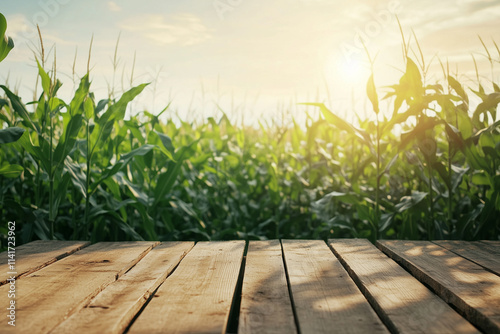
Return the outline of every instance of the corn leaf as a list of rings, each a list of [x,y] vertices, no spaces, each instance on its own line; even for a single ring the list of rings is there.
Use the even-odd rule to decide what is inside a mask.
[[[15,142],[22,136],[25,131],[24,129],[17,127],[8,127],[10,128],[0,130],[0,144],[5,144]]]

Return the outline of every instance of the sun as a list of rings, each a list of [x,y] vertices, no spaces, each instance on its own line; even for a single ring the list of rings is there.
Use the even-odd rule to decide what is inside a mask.
[[[347,58],[339,56],[335,57],[332,57],[327,63],[325,68],[327,76],[337,84],[344,86],[354,86],[361,85],[366,82],[370,74],[370,69],[368,64],[359,59],[355,58]]]
[[[369,70],[368,66],[361,61],[356,59],[344,59],[337,63],[337,71],[339,76],[342,81],[353,84],[361,83],[367,79],[369,75]]]

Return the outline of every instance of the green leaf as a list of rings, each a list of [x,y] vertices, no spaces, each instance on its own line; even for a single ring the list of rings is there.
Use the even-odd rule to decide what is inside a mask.
[[[93,115],[93,102],[91,98],[87,97],[89,93],[90,85],[88,74],[86,74],[80,81],[79,86],[75,92],[72,100],[69,105],[69,112],[71,116],[77,113],[82,113],[82,104],[85,103],[84,107],[86,119],[90,119]],[[89,105],[86,104],[89,103]]]
[[[18,165],[6,165],[1,167],[0,168],[0,175],[5,176],[3,177],[13,178],[18,177],[24,170],[24,168],[22,166]]]
[[[175,150],[175,148],[170,137],[166,135],[156,131],[153,132],[158,136],[161,141],[163,146],[166,150],[162,150],[162,151],[168,158],[173,160],[174,159],[172,154],[174,154]]]
[[[60,203],[66,198],[67,194],[67,188],[71,181],[71,177],[69,173],[65,173],[61,180],[57,180],[57,181],[54,188],[58,190],[55,193],[54,206],[53,211],[54,219],[57,214]]]
[[[123,120],[124,118],[127,105],[138,95],[141,93],[148,84],[142,84],[132,88],[123,94],[117,102],[111,105],[108,109],[100,118],[98,122],[99,124],[103,125],[109,122],[112,122],[116,120]]]
[[[14,47],[14,43],[12,39],[12,38],[6,36],[5,34],[7,27],[7,23],[6,19],[4,15],[0,13],[0,62],[4,59],[6,58],[9,53]]]
[[[307,132],[307,146],[309,150],[313,150],[315,143],[316,138],[319,138],[318,133],[319,130],[322,125],[326,123],[325,120],[321,119],[312,124],[308,129]]]
[[[142,241],[145,239],[137,233],[131,226],[126,223],[123,219],[116,217],[117,219],[118,227],[119,225],[120,229],[133,239],[133,240]]]
[[[449,190],[451,190],[452,186],[452,180],[450,179],[450,175],[445,167],[442,162],[436,161],[432,164],[433,169],[437,171],[441,178],[444,182]]]
[[[314,203],[317,205],[328,205],[333,198],[337,199],[341,201],[342,202],[349,204],[356,204],[359,202],[357,197],[354,195],[349,193],[345,193],[334,191],[332,191],[319,200]]]
[[[224,157],[224,161],[228,163],[230,167],[231,168],[235,168],[239,166],[239,163],[240,161],[236,156],[232,155],[227,155]]]
[[[162,200],[163,200],[166,194],[171,192],[173,186],[181,169],[183,162],[195,153],[193,146],[195,147],[199,141],[199,139],[186,146],[181,147],[176,153],[174,157],[175,161],[169,161],[166,172],[162,174],[159,178],[154,192],[155,196],[155,200],[153,206],[155,206]]]
[[[491,186],[490,178],[483,172],[476,171],[472,176],[472,179],[471,179],[474,184],[479,185]]]
[[[245,143],[245,132],[241,130],[239,130],[236,136],[237,143],[240,148],[243,148]]]
[[[401,151],[402,150],[406,149],[409,144],[416,141],[420,144],[422,149],[427,157],[431,153],[423,144],[435,144],[435,140],[432,138],[427,138],[425,135],[426,131],[433,129],[437,125],[443,122],[433,117],[425,117],[410,131],[401,134],[401,138],[399,146]]]
[[[322,103],[299,103],[305,105],[309,105],[319,107],[321,111],[327,122],[337,127],[342,130],[359,138],[363,142],[369,146],[373,153],[375,153],[373,147],[370,137],[365,131],[356,128],[332,112]]]
[[[468,114],[466,110],[463,110],[459,109],[456,111],[458,126],[458,128],[461,134],[463,139],[467,139],[471,137],[473,132],[473,125],[471,119]]]
[[[489,111],[493,119],[496,120],[496,109],[500,101],[500,93],[495,92],[486,96],[483,100],[477,107],[473,115],[473,122],[475,126],[479,128],[483,128],[486,121],[486,112]],[[481,114],[484,114],[485,119],[482,123],[479,119]]]
[[[84,103],[84,114],[86,119],[89,120],[93,118],[94,116],[94,110],[95,112],[94,104],[93,100],[91,98],[87,98]]]
[[[374,81],[374,77],[373,73],[372,73],[367,83],[367,87],[366,88],[368,97],[370,100],[372,104],[374,112],[378,115],[379,111],[379,106],[378,97]]]
[[[381,215],[381,216],[379,224],[379,232],[381,232],[381,233],[388,229],[393,222],[395,214],[393,213],[385,213]]]
[[[481,170],[481,169],[488,170],[488,172],[492,172],[489,165],[485,160],[484,157],[481,156],[478,151],[478,147],[472,143],[469,143],[465,150],[465,154],[468,164],[474,168],[474,169]]]
[[[425,192],[413,191],[412,192],[411,196],[406,196],[402,197],[400,202],[399,203],[395,205],[395,209],[400,213],[405,211],[415,206],[423,200],[423,199],[429,194]]]
[[[50,163],[48,157],[48,155],[44,154],[40,146],[36,146],[32,143],[31,138],[29,132],[25,131],[16,143],[18,145],[25,149],[29,153],[36,159],[41,163],[41,165],[46,172],[50,172]]]
[[[384,174],[389,173],[389,172],[391,168],[398,159],[399,155],[399,153],[397,153],[386,166],[382,172],[381,171],[379,175],[378,176],[380,179]]]
[[[96,182],[91,185],[91,194],[96,188],[100,184],[106,179],[112,176],[122,169],[126,165],[130,162],[130,160],[136,156],[142,156],[146,154],[153,149],[154,149],[154,145],[144,145],[122,156],[120,160],[113,165],[108,167],[102,174],[100,179]]]
[[[324,104],[320,103],[303,103],[306,105],[310,105],[319,107],[322,113],[325,118],[330,124],[334,125],[340,129],[354,135],[356,134],[356,132],[351,124],[348,123],[341,118],[336,115],[327,108]]]
[[[0,36],[4,37],[7,27],[7,22],[5,17],[1,12],[0,15]]]
[[[41,66],[37,58],[36,60],[39,71],[39,75],[41,79],[42,85],[43,90],[46,96],[49,97],[52,95],[51,92],[51,82],[50,78],[43,68]]]
[[[452,165],[452,172],[453,170],[452,179],[452,189],[451,187],[452,192],[455,191],[462,182],[463,178],[464,175],[468,172],[470,168],[469,167],[465,168],[457,167],[459,166]]]
[[[85,175],[81,166],[73,162],[72,162],[70,158],[69,158],[65,160],[65,166],[64,171],[71,176],[71,180],[73,184],[74,187],[79,190],[80,194],[82,194],[83,198],[86,198],[87,194],[86,187],[86,175]]]
[[[22,136],[25,131],[24,129],[17,127],[11,127],[9,128],[0,130],[0,144],[5,144],[15,142]]]
[[[91,137],[91,141],[93,149],[100,143],[100,141],[109,137],[114,127],[114,122],[117,120],[122,120],[124,119],[127,106],[137,95],[141,93],[148,84],[143,84],[128,90],[130,91],[125,92],[117,102],[108,107],[108,109],[97,121],[96,129],[99,130],[93,132]],[[101,104],[101,100],[96,108],[95,113],[97,114],[102,106]]]
[[[53,159],[57,164],[61,164],[65,158],[70,152],[74,148],[78,134],[82,126],[83,122],[83,118],[81,114],[77,114],[72,117],[67,126],[57,145],[55,150]]]
[[[399,124],[405,122],[409,117],[414,116],[421,114],[426,105],[423,101],[418,103],[414,103],[410,105],[408,109],[404,112],[403,113],[399,113],[398,114],[396,110],[389,122],[384,122],[386,123],[382,124],[381,130],[382,134],[391,129],[397,124]]]
[[[111,101],[108,99],[102,99],[104,100],[100,100],[95,108],[95,114],[99,114],[100,112],[104,110],[104,109],[108,104]]]
[[[463,100],[465,102],[468,104],[469,104],[469,100],[468,96],[462,86],[454,77],[450,76],[448,76],[448,83]]]
[[[29,116],[28,112],[25,106],[21,101],[19,97],[10,91],[6,86],[0,84],[0,88],[2,88],[11,102],[15,112],[17,112],[27,123],[31,125],[32,129],[37,132],[39,132],[38,128],[35,125],[31,120]]]
[[[411,58],[407,57],[407,64],[406,71],[403,77],[403,83],[408,85],[409,93],[413,93],[411,95],[417,98],[423,95],[423,89],[422,78],[418,67],[415,63]]]

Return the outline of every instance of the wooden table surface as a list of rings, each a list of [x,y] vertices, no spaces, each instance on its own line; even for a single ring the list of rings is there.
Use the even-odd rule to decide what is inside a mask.
[[[336,239],[328,241],[292,240],[250,241],[247,249],[244,241],[197,242],[104,242],[90,245],[86,242],[72,241],[36,241],[16,248],[15,267],[9,268],[7,252],[0,253],[0,311],[0,333],[284,333],[500,333],[500,242],[486,241],[379,241],[376,246],[363,239]],[[11,301],[15,301],[15,327],[8,324]],[[14,287],[15,298],[7,297]]]

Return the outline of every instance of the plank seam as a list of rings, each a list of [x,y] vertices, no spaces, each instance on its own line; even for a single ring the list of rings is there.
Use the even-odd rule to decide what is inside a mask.
[[[239,319],[241,308],[242,291],[246,262],[246,257],[247,256],[243,255],[238,278],[234,293],[233,294],[233,298],[231,303],[230,312],[229,312],[225,330],[223,332],[228,334],[233,333],[238,333]],[[248,249],[249,242],[246,240],[244,254],[246,254]]]
[[[495,329],[495,326],[490,319],[477,310],[469,306],[468,304],[452,291],[445,287],[440,291],[437,288],[438,282],[434,281],[432,277],[422,268],[401,256],[378,241],[376,246],[383,252],[397,263],[419,281],[445,302],[470,323],[479,330],[487,332]],[[447,250],[446,248],[442,247],[443,249]],[[483,324],[480,323],[482,320]]]
[[[282,257],[287,285],[292,311],[294,317],[294,321],[296,328],[297,334],[302,334],[301,331],[299,324],[299,321],[292,292],[291,287],[287,265],[284,252],[282,240],[280,240],[280,242]]]
[[[102,284],[96,289],[92,292],[79,303],[75,307],[65,314],[64,319],[51,328],[48,332],[51,332],[60,325],[67,319],[71,316],[79,311],[83,308],[87,307],[95,297],[99,294],[107,287],[118,280],[124,274],[129,271],[125,268],[116,273],[114,277],[114,280],[106,284]],[[134,262],[131,267],[135,266],[139,262],[160,242],[158,242],[153,244],[142,252],[137,258],[137,261]]]
[[[500,274],[477,262],[471,259],[466,257],[455,251],[454,250],[447,247],[439,244],[433,241],[431,241],[432,243],[449,251],[464,259],[473,263],[481,267],[487,271],[497,276],[500,276]]]
[[[16,280],[22,278],[42,269],[60,260],[77,252],[90,245],[90,242],[86,242],[86,243],[79,247],[72,250],[67,253],[61,254],[56,256],[55,258],[48,262],[44,263],[37,267],[31,269],[16,276]],[[5,280],[0,282],[0,286],[1,286],[7,283],[7,280]]]
[[[190,251],[193,249],[196,244],[196,242],[191,248],[182,258],[167,276],[163,282],[161,282],[155,290],[151,292],[146,301],[142,306],[140,309],[131,320],[123,332],[123,334],[124,334],[128,333],[130,329],[137,319],[142,313],[156,294],[158,290],[173,273],[174,273]]]
[[[375,312],[382,322],[388,329],[392,333],[399,333],[397,328],[387,314],[383,310],[382,308],[376,300],[370,293],[367,288],[363,285],[361,281],[354,271],[348,264],[340,255],[334,248],[331,243],[327,243],[330,249],[337,258],[349,275],[370,305],[371,305]]]
[[[119,271],[115,276],[115,281],[128,272],[140,262],[152,249],[161,244],[161,242],[160,241],[156,241],[149,247],[141,253],[128,269],[126,268]]]

